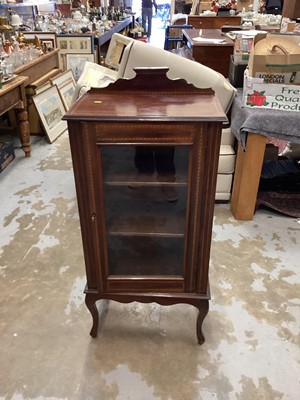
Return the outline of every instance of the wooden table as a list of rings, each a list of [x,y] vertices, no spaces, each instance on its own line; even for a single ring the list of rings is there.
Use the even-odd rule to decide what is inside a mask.
[[[57,74],[59,63],[58,57],[59,49],[54,49],[54,50],[41,56],[38,58],[31,61],[30,62],[15,69],[14,73],[18,75],[25,75],[28,77],[27,84],[28,85],[45,75],[54,69]]]
[[[247,139],[247,147],[245,151],[239,143],[236,161],[234,179],[231,200],[231,212],[236,220],[252,220],[254,215],[257,195],[266,145],[266,137],[250,132],[249,131]]]
[[[0,91],[0,116],[6,112],[14,109],[16,112],[18,129],[22,146],[26,157],[31,156],[30,131],[28,112],[28,103],[25,89],[37,80],[42,81],[42,84],[49,80],[52,76],[52,70],[54,75],[58,73],[58,59],[59,49],[56,49],[35,59],[15,69],[14,73],[18,76],[12,81],[3,85],[3,87]]]
[[[192,51],[192,55],[195,60],[196,61],[218,72],[219,72],[227,78],[229,75],[230,57],[233,53],[234,41],[229,38],[218,29],[183,29],[183,36],[187,43],[187,45]],[[214,44],[211,42],[196,42],[194,39],[200,36],[205,39],[221,39],[225,41],[222,43]]]
[[[41,86],[47,83],[50,79],[54,77],[62,71],[59,68],[59,49],[54,49],[53,51],[49,52],[30,62],[26,64],[21,66],[15,70],[15,73],[19,75],[26,75],[28,79],[26,86],[27,108],[29,124],[30,133],[34,135],[38,134],[39,136],[42,132],[42,129],[39,117],[32,100],[33,97],[36,93],[36,89]]]
[[[25,152],[25,156],[28,157],[31,155],[31,150],[30,135],[28,119],[28,115],[26,109],[26,101],[25,86],[29,79],[25,76],[18,76],[10,82],[6,83],[0,90],[0,115],[1,115],[10,110],[15,109],[17,115],[18,129],[23,151]]]
[[[238,94],[234,100],[232,107],[231,130],[239,140],[239,144],[236,161],[234,178],[231,201],[231,212],[236,220],[252,220],[254,215],[258,190],[265,151],[267,137],[276,137],[291,142],[300,143],[300,132],[298,128],[300,125],[300,112],[250,109],[242,107],[241,90]],[[237,131],[241,128],[241,124],[244,126],[249,126],[248,133],[241,136]],[[251,113],[258,123],[248,122]],[[276,128],[270,132],[270,126],[271,122]]]

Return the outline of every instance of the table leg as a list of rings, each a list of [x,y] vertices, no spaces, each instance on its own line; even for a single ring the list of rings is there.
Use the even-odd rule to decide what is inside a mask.
[[[30,157],[31,155],[30,131],[28,119],[28,114],[26,110],[22,108],[18,108],[16,109],[18,125],[20,139],[23,151],[24,151],[26,157]]]
[[[261,135],[253,133],[248,133],[247,140],[246,149],[244,152],[240,144],[239,145],[235,169],[235,173],[231,201],[231,212],[236,220],[252,220],[254,214],[257,194],[258,190],[266,143],[266,138]]]

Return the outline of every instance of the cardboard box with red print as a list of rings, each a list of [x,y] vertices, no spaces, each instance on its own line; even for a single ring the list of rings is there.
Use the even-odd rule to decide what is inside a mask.
[[[243,106],[246,107],[264,109],[262,108],[287,111],[300,111],[300,85],[289,85],[265,83],[263,78],[250,77],[247,69],[244,74],[243,97]]]

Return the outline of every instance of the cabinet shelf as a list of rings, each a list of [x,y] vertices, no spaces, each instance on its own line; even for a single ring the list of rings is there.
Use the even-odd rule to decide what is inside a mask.
[[[135,231],[137,232],[127,231],[108,231],[108,235],[111,236],[121,236],[140,237],[156,237],[183,238],[184,234],[168,232],[141,232]]]
[[[101,147],[101,157],[104,175],[104,184],[108,186],[127,186],[131,187],[137,184],[141,186],[162,186],[166,185],[179,186],[183,186],[187,187],[188,174],[189,150],[188,146],[182,145],[160,147],[162,146],[154,146],[146,147],[141,152],[138,164],[143,167],[142,171],[150,171],[146,173],[139,172],[137,161],[137,147],[125,145],[121,146],[107,145]],[[174,152],[172,164],[174,163],[174,172],[170,173],[168,169],[168,163],[160,162],[172,148]],[[167,155],[169,161],[170,156]]]
[[[117,186],[109,186],[105,192],[106,224],[108,234],[116,236],[147,236],[184,237],[186,218],[186,205],[187,191],[186,187],[177,188],[178,200],[173,203],[168,202],[164,196],[160,186],[145,186],[133,189],[126,186],[119,187]]]
[[[172,182],[171,176],[169,180],[166,176],[164,180],[158,180],[157,176],[155,175],[150,176],[145,179],[145,177],[134,174],[129,175],[125,176],[120,174],[120,175],[115,174],[111,176],[106,177],[104,184],[110,186],[126,186],[131,187],[134,185],[138,184],[142,186],[187,186],[186,175],[182,174],[176,174],[176,180]]]
[[[183,216],[176,218],[171,219],[163,218],[165,219],[146,217],[137,217],[134,215],[127,215],[113,218],[109,221],[108,226],[108,235],[113,236],[147,236],[170,237],[170,238],[174,237],[183,238],[184,236],[184,229],[185,219]]]
[[[182,263],[184,243],[176,238],[171,239],[151,237],[111,237],[108,246],[108,254],[109,264],[108,269],[109,275],[129,275],[138,276],[161,275],[173,275],[182,276],[183,272]]]

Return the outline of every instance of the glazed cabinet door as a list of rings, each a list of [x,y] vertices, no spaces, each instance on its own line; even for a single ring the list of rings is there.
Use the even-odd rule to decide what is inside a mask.
[[[130,280],[136,290],[139,279],[147,280],[150,285],[159,285],[164,281],[160,290],[168,283],[182,290],[185,270],[185,249],[189,162],[189,147],[182,145],[155,145],[144,144],[136,146],[126,145],[100,145],[101,158],[103,173],[103,189],[105,216],[107,259],[107,274],[111,289],[117,277],[128,285]]]
[[[98,266],[97,289],[106,292],[143,292],[147,291],[164,292],[207,292],[207,274],[209,254],[200,251],[199,243],[210,239],[210,229],[199,222],[200,217],[210,212],[210,203],[205,201],[202,193],[209,193],[214,190],[214,182],[207,178],[206,163],[210,158],[218,156],[218,150],[213,151],[209,143],[211,126],[207,124],[150,124],[133,123],[129,124],[92,123],[83,123],[86,147],[85,162],[90,174],[82,182],[81,190],[90,208],[86,210],[91,228],[85,228],[90,232],[87,245],[93,248],[94,260],[90,260],[91,271],[95,269],[95,259]],[[200,274],[202,284],[198,282]]]

